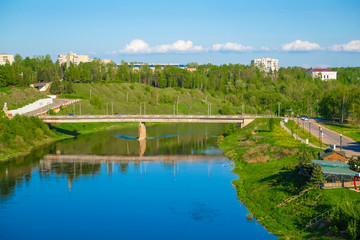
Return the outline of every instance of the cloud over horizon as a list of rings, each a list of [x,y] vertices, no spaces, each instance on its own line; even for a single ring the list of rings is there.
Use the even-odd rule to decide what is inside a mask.
[[[321,50],[321,48],[319,44],[315,43],[311,43],[308,41],[296,40],[296,41],[282,45],[282,50],[285,51],[308,51]]]
[[[234,51],[238,52],[249,51],[255,50],[255,48],[250,46],[245,46],[241,44],[238,43],[228,42],[224,44],[213,44],[211,48],[212,51]]]
[[[210,47],[204,47],[201,45],[195,45],[191,40],[178,40],[170,44],[165,44],[150,46],[148,43],[141,39],[134,39],[124,47],[121,49],[113,51],[108,51],[107,54],[155,54],[178,53],[189,53],[212,52],[235,52],[239,53],[244,52],[264,52],[275,51],[296,52],[325,51],[352,52],[360,52],[360,40],[353,40],[345,44],[335,44],[329,47],[321,47],[318,43],[300,40],[296,40],[292,42],[284,44],[280,48],[263,46],[259,48],[256,48],[252,46],[246,46],[240,43],[233,42],[219,43],[212,44]]]
[[[332,45],[329,49],[333,51],[338,51],[355,52],[360,52],[360,40],[353,40],[348,43],[344,44],[338,44]]]
[[[167,44],[159,45],[151,47],[149,44],[144,41],[140,39],[134,39],[122,49],[115,51],[110,52],[113,54],[121,53],[130,54],[158,53],[179,52],[198,52],[203,51],[203,50],[202,46],[198,45],[194,45],[192,41],[189,41],[179,40],[171,44]]]

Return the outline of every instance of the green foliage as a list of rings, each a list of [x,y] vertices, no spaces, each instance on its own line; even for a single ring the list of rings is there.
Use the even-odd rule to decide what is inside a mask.
[[[99,96],[95,95],[94,97],[93,95],[90,101],[90,103],[94,106],[99,109],[101,109],[103,104],[102,103],[102,102]]]
[[[315,165],[312,170],[311,180],[316,187],[320,189],[323,185],[323,181],[324,175],[323,177],[322,169],[320,165]]]
[[[44,141],[45,139],[49,139],[53,134],[50,130],[47,125],[42,122],[39,118],[35,117],[30,117],[15,115],[11,120],[5,117],[0,118],[0,129],[3,129],[0,133],[0,141],[5,150],[3,153],[9,152],[10,151],[5,149],[11,149],[11,151],[22,150],[26,149],[38,142]]]
[[[275,125],[274,120],[273,118],[269,118],[268,125],[269,132],[270,130],[272,132],[274,129],[274,123]]]
[[[349,238],[355,240],[360,238],[360,201],[352,202],[347,200],[343,200],[344,203],[338,205],[335,210],[331,214],[329,220],[331,227],[332,232],[338,235],[345,231]]]
[[[219,111],[220,114],[225,115],[231,115],[235,114],[231,106],[229,105],[224,105]]]
[[[304,150],[300,152],[299,157],[299,163],[300,173],[310,178],[312,176],[313,168],[311,162],[312,158],[313,160],[313,156],[312,152]]]
[[[56,115],[55,111],[51,109],[49,109],[47,113],[49,115]]]
[[[223,137],[224,135],[224,137],[228,136],[233,133],[237,130],[237,127],[235,123],[231,124],[228,124],[224,129]]]
[[[350,160],[349,161],[350,169],[355,171],[359,173],[360,171],[360,156],[354,157],[356,156],[352,156]]]

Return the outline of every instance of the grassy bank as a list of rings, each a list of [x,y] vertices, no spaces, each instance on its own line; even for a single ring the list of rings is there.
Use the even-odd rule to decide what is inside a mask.
[[[36,117],[30,117],[16,115],[12,120],[5,117],[0,119],[0,127],[2,131],[0,134],[0,161],[14,157],[27,154],[35,147],[50,143],[56,141],[75,137],[81,134],[85,134],[100,131],[111,129],[117,129],[130,127],[137,125],[134,123],[78,123],[66,124],[68,123],[49,125],[49,126]]]
[[[195,89],[167,88],[161,89],[148,86],[148,85],[128,83],[84,84],[73,84],[75,93],[71,95],[66,95],[62,97],[83,99],[74,105],[70,105],[58,114],[62,115],[66,115],[71,113],[80,114],[80,104],[81,106],[81,114],[87,115],[90,114],[111,114],[115,113],[126,114],[139,114],[141,104],[141,112],[148,114],[174,114],[174,105],[178,104],[178,114],[186,114],[207,115],[209,106],[211,103],[211,114],[219,114],[220,110],[226,114],[232,114],[240,111],[240,108],[235,107],[221,96],[215,94],[211,95],[209,92],[205,92]]]
[[[296,123],[294,120],[290,120],[284,125],[293,133],[298,134],[298,136],[302,139],[309,139],[309,142],[316,146],[320,146],[320,140],[309,133],[306,129],[307,126],[308,128],[308,123],[304,124],[305,129],[304,127],[303,129],[301,123],[302,125],[302,120],[299,121],[301,121],[300,123]],[[299,129],[297,132],[297,128]]]
[[[47,98],[46,94],[39,91],[31,87],[2,87],[4,88],[0,88],[0,103],[1,111],[5,103],[7,103],[7,106],[9,110],[18,108],[22,107],[39,99],[43,98]]]
[[[257,119],[245,128],[236,131],[228,136],[219,139],[219,144],[225,154],[235,162],[234,172],[239,175],[239,179],[234,181],[239,199],[243,202],[262,225],[272,233],[282,238],[297,239],[307,238],[312,239],[331,239],[332,235],[327,224],[305,229],[306,224],[313,218],[334,207],[341,203],[359,201],[360,195],[347,189],[310,190],[287,203],[284,201],[297,195],[302,191],[311,187],[306,178],[298,174],[298,158],[301,151],[309,151],[315,155],[318,150],[307,146],[297,141],[280,127],[279,120],[277,120],[273,131],[269,131],[268,119]]]

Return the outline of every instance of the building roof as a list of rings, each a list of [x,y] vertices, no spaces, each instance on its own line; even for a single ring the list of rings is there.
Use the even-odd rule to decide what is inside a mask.
[[[307,72],[336,72],[336,71],[324,68],[317,68],[315,69],[314,69],[306,71]]]
[[[315,160],[311,160],[312,164],[319,165],[322,167],[322,172],[325,174],[341,175],[354,176],[356,175],[356,172],[352,170],[350,170],[349,165],[343,162],[339,161],[333,161]]]
[[[319,157],[322,159],[334,153],[340,154],[342,156],[346,158],[346,155],[344,151],[336,151],[332,149],[329,148],[323,151],[319,152]]]

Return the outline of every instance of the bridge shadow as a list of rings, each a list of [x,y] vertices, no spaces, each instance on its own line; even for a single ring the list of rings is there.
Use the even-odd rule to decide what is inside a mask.
[[[79,133],[75,130],[76,131],[72,131],[64,129],[57,127],[54,126],[49,123],[48,124],[49,128],[52,130],[54,130],[60,133],[73,136],[76,137],[79,135],[81,134]]]

